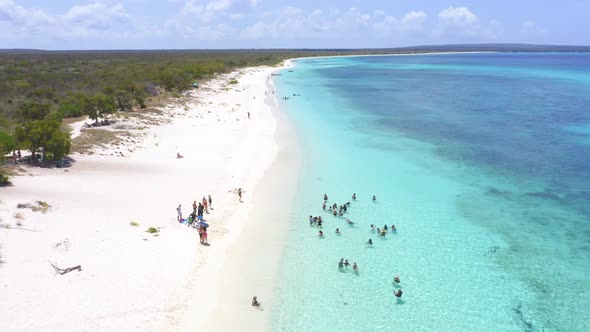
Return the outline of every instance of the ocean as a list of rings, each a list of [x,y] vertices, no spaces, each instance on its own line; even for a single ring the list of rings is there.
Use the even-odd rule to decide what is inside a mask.
[[[523,331],[590,331],[590,132],[590,54],[526,53],[482,53],[391,56],[317,58],[297,60],[294,67],[275,79],[275,96],[295,129],[302,153],[301,172],[275,291],[270,331]],[[323,195],[328,194],[328,205],[351,202],[344,217],[335,217],[322,209]],[[372,223],[376,228],[394,224],[398,232],[381,237],[369,228]],[[319,229],[308,222],[309,215],[322,216],[324,238],[318,238]],[[337,266],[341,257],[359,265],[358,272]],[[400,288],[404,291],[400,301],[393,293]],[[355,223],[347,225],[345,216]],[[400,283],[392,281],[399,274]]]

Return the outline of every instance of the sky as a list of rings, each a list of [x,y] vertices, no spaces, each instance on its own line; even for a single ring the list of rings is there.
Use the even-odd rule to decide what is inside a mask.
[[[59,0],[0,0],[0,48],[70,49],[179,49],[228,48],[380,48],[422,45],[464,43],[526,43],[572,45],[590,45],[590,0],[342,0],[101,0],[81,1]]]

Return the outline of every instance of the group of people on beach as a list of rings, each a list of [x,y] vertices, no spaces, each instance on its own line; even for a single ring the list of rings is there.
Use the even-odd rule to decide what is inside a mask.
[[[207,197],[203,196],[201,201],[199,203],[195,200],[192,205],[192,210],[187,219],[183,218],[182,211],[182,206],[180,203],[176,209],[177,211],[177,221],[186,225],[193,228],[197,228],[201,244],[208,244],[208,239],[207,228],[210,226],[204,221],[203,214],[205,213],[209,214],[209,209],[212,208],[212,203],[213,201],[211,195],[207,195]]]

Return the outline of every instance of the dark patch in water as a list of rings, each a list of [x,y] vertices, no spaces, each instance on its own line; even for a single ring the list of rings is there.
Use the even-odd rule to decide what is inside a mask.
[[[554,193],[546,191],[541,191],[543,192],[529,192],[525,194],[528,196],[540,198],[552,200],[557,201],[561,201],[561,197],[558,195]]]

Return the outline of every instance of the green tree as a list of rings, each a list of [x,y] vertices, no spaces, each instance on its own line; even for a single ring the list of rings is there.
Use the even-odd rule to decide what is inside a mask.
[[[16,117],[18,121],[23,122],[33,121],[36,120],[40,120],[46,117],[50,112],[50,105],[48,104],[27,102],[27,103],[22,104],[19,108],[16,113]]]
[[[53,119],[46,119],[42,120],[36,120],[25,123],[15,128],[15,134],[17,142],[20,146],[29,150],[34,155],[40,151],[44,161],[50,161],[59,160],[70,152],[71,144],[70,134],[61,131],[61,122]]]
[[[58,111],[64,118],[78,117],[83,115],[82,104],[86,97],[81,93],[74,94],[69,94],[59,102]]]
[[[118,111],[128,111],[132,110],[133,105],[134,101],[134,96],[132,92],[127,90],[120,90],[116,92],[115,97],[116,103],[116,107]]]
[[[92,119],[96,121],[100,118],[106,118],[106,116],[115,112],[115,105],[112,99],[108,96],[104,94],[98,94],[92,97],[87,98],[83,101],[82,106],[83,112],[87,115]]]
[[[0,160],[2,160],[5,156],[6,155],[10,153],[16,149],[16,140],[14,136],[4,132],[0,132]]]

